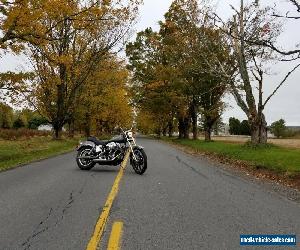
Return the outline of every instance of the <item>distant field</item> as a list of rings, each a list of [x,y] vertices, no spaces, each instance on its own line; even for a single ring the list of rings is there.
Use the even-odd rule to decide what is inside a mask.
[[[26,139],[13,141],[9,140],[0,140],[0,171],[4,170],[23,164],[53,156],[63,153],[68,152],[75,149],[75,147],[78,143],[79,139],[74,139],[52,140],[52,136],[47,136],[45,137],[34,137]]]
[[[268,142],[273,144],[276,145],[288,148],[295,148],[300,149],[300,139],[268,139]],[[230,142],[239,143],[244,143],[250,140],[250,138],[249,137],[237,136],[213,136],[212,139],[216,141]],[[205,139],[203,138],[199,137],[201,138],[199,139]]]

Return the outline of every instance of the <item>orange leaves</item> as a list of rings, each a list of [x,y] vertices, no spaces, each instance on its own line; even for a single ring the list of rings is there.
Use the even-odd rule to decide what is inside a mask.
[[[112,55],[100,64],[98,68],[88,79],[83,90],[78,97],[78,103],[77,110],[81,115],[86,113],[89,114],[94,114],[92,118],[92,130],[99,126],[98,121],[107,124],[108,127],[113,128],[118,125],[118,126],[129,127],[132,121],[132,110],[129,104],[129,99],[126,86],[128,78],[128,73],[122,61],[113,56]]]
[[[118,0],[86,1],[78,0],[74,1],[64,0],[20,0],[14,1],[0,9],[0,34],[0,49],[13,48],[16,52],[28,47],[27,55],[31,58],[36,75],[34,81],[26,81],[20,86],[27,95],[30,102],[36,104],[56,126],[60,127],[75,114],[78,99],[88,105],[86,112],[97,111],[101,105],[105,106],[102,116],[106,119],[114,119],[114,123],[120,122],[121,117],[125,122],[131,119],[129,102],[126,90],[128,74],[122,62],[110,54],[114,48],[120,46],[126,38],[136,16],[140,0]]]

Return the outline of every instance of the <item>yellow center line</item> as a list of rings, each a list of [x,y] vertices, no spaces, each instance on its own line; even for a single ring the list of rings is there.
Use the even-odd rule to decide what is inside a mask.
[[[113,225],[108,245],[107,250],[120,250],[121,246],[121,240],[123,229],[123,222],[115,222]]]
[[[110,193],[103,208],[101,215],[99,217],[97,222],[95,226],[94,232],[87,246],[86,250],[96,250],[102,236],[110,211],[111,208],[114,200],[117,194],[119,189],[119,185],[124,173],[127,163],[129,156],[129,152],[127,152],[125,157],[121,165],[120,170],[115,180]]]

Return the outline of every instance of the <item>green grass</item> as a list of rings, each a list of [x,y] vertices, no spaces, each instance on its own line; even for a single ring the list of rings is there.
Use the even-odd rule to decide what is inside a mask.
[[[252,166],[257,167],[269,169],[278,172],[284,173],[288,173],[292,175],[296,174],[296,175],[300,174],[300,149],[292,149],[284,148],[272,145],[268,145],[259,147],[252,147],[250,146],[232,143],[213,141],[215,142],[206,142],[199,140],[189,140],[185,139],[181,140],[177,139],[170,139],[164,138],[164,140],[168,141],[188,147],[196,150],[202,152],[214,153],[220,156],[225,157],[231,159],[244,161],[248,163]]]
[[[11,141],[7,140],[0,140],[0,171],[15,167],[24,164],[32,162],[32,161],[44,159],[53,156],[68,152],[75,149],[75,147],[78,143],[79,139],[72,139],[54,140],[50,137],[34,137],[29,139]]]

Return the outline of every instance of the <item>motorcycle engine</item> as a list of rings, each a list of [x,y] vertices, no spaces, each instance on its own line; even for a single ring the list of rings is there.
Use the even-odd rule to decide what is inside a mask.
[[[107,151],[107,155],[108,159],[112,160],[113,159],[118,156],[121,152],[121,145],[119,143],[111,142],[106,145]]]

